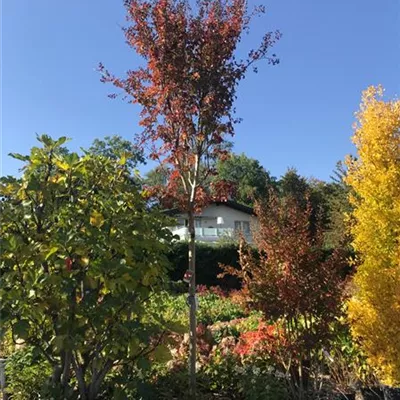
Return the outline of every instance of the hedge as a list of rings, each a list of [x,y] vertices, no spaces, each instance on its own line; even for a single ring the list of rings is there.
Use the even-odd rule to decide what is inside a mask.
[[[196,243],[196,282],[198,285],[219,286],[224,289],[237,289],[241,287],[238,279],[231,276],[227,276],[221,279],[216,276],[222,272],[219,263],[239,268],[239,263],[238,246],[235,244],[213,245],[202,243]],[[172,246],[168,256],[171,265],[171,269],[169,275],[172,281],[177,281],[182,280],[185,272],[188,268],[188,242],[175,242]]]

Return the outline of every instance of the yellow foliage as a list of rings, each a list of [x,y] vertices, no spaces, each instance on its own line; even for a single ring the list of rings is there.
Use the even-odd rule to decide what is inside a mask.
[[[349,303],[349,317],[352,324],[353,335],[362,343],[371,365],[375,368],[383,382],[390,385],[400,385],[400,200],[400,100],[384,101],[382,87],[370,87],[363,94],[360,110],[356,113],[357,121],[353,141],[357,148],[357,159],[347,159],[349,170],[347,182],[355,190],[351,200],[354,207],[352,227],[353,244],[360,257],[360,265],[355,276],[355,292]]]
[[[90,223],[91,225],[96,227],[99,228],[104,224],[105,220],[103,216],[100,212],[96,211],[93,211],[90,217]]]

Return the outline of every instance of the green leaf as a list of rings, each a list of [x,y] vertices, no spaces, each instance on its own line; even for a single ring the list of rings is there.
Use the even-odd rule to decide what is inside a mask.
[[[31,190],[36,191],[40,189],[40,183],[36,176],[32,176],[30,180],[28,182],[27,186],[27,190]]]
[[[93,289],[97,288],[98,284],[98,282],[93,278],[89,276],[87,276],[84,278],[84,282],[85,286],[89,288],[89,289]]]
[[[150,365],[150,363],[148,359],[144,358],[139,358],[137,362],[137,366],[140,370],[144,371],[149,369]]]
[[[162,344],[162,345],[157,346],[153,353],[153,356],[156,362],[165,363],[171,360],[172,356],[170,351],[167,346]]]
[[[45,258],[45,260],[47,260],[54,254],[58,251],[58,247],[56,246],[54,246],[54,248],[53,246],[47,254]]]
[[[29,335],[29,330],[30,326],[28,321],[26,320],[21,320],[12,326],[13,334],[19,338],[24,339],[26,339]]]
[[[59,146],[63,145],[68,139],[66,136],[64,136],[60,137],[56,142],[56,145]]]
[[[188,329],[188,327],[181,323],[177,321],[172,321],[174,322],[169,322],[166,324],[168,329],[175,333],[182,334],[186,333]]]
[[[18,153],[9,153],[8,155],[13,158],[16,159],[23,161],[28,161],[30,157],[29,156],[25,156]]]
[[[51,146],[53,143],[53,141],[50,136],[46,135],[47,134],[43,134],[41,135],[37,135],[37,140],[47,146]]]
[[[79,161],[79,157],[77,153],[70,153],[65,156],[65,159],[68,163],[71,166]]]
[[[9,242],[10,250],[13,251],[17,250],[19,242],[16,236],[12,236],[9,238]]]

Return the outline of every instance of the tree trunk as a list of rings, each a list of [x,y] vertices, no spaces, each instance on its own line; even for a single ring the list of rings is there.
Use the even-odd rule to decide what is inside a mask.
[[[68,350],[69,351],[65,351],[63,363],[63,369],[61,377],[61,384],[64,389],[69,386],[70,378],[71,367],[71,363],[72,351]]]
[[[87,394],[85,379],[84,372],[78,362],[78,361],[73,354],[72,359],[72,363],[75,373],[78,386],[78,388],[80,395],[79,399],[82,400],[87,400],[86,392]]]
[[[194,214],[193,208],[191,207],[188,213],[189,247],[188,251],[189,269],[192,274],[189,286],[190,321],[189,361],[189,389],[190,394],[193,399],[196,397],[196,324],[196,299],[195,301],[196,291],[195,266],[195,237]]]
[[[111,369],[114,363],[112,360],[107,360],[104,365],[103,368],[98,371],[95,372],[92,376],[92,381],[88,387],[88,391],[87,400],[95,400],[97,397],[99,393],[102,384],[107,374]]]

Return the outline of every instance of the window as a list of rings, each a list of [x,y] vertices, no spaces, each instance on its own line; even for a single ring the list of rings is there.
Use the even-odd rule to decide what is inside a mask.
[[[185,219],[181,218],[178,218],[177,221],[177,225],[180,226],[185,226]]]
[[[201,221],[200,219],[195,219],[195,227],[199,228],[200,227],[202,226]]]
[[[234,224],[235,231],[239,232],[243,232],[245,234],[249,234],[250,232],[250,222],[248,221],[235,221]]]

